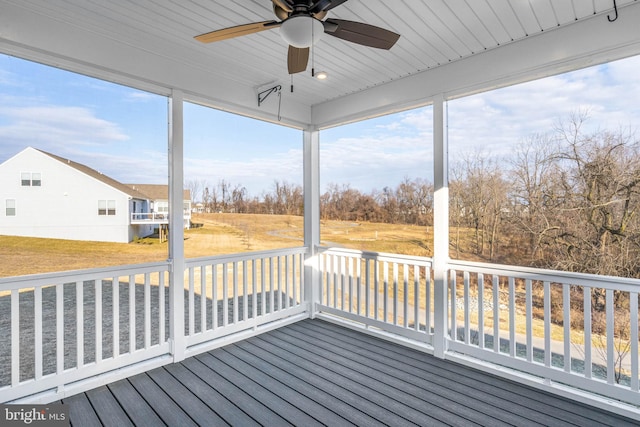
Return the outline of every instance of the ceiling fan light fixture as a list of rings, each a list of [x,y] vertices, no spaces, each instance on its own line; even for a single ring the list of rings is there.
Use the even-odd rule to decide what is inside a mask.
[[[316,72],[315,77],[319,80],[324,80],[328,78],[328,73],[324,71],[321,71],[317,73]]]
[[[310,16],[304,15],[300,15],[298,16],[293,16],[283,22],[280,28],[280,33],[282,37],[288,44],[297,48],[307,48],[318,42],[324,32],[324,27],[322,22]]]

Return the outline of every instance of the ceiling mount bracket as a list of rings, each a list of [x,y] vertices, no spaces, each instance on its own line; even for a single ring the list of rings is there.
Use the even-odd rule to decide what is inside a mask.
[[[268,96],[275,92],[280,92],[282,88],[281,85],[276,85],[272,87],[262,91],[258,93],[258,106],[260,107],[263,102],[268,98]]]
[[[607,15],[607,18],[609,22],[613,22],[617,20],[618,18],[618,11],[617,4],[616,0],[613,0],[615,15],[612,19],[610,15]]]

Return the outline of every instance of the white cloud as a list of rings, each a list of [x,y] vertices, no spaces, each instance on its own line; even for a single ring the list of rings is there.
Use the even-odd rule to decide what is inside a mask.
[[[149,100],[154,100],[158,98],[158,95],[153,94],[145,92],[135,91],[133,91],[126,94],[126,98],[125,99],[130,102],[145,102]]]
[[[203,180],[209,185],[215,186],[222,179],[234,185],[240,185],[245,186],[251,196],[259,196],[264,190],[269,190],[275,181],[286,181],[290,183],[302,185],[303,174],[302,169],[303,155],[301,150],[292,149],[279,153],[274,152],[271,157],[249,157],[247,152],[240,153],[237,159],[223,159],[199,157],[200,158],[186,157],[184,161],[185,179]]]
[[[351,187],[367,192],[373,189],[381,189],[387,186],[394,187],[406,176],[413,178],[422,177],[431,180],[432,160],[432,138],[418,134],[414,131],[414,135],[352,138],[342,138],[332,142],[321,144],[321,179],[324,186],[333,183],[349,183]]]
[[[166,154],[152,151],[138,152],[134,154],[129,152],[121,154],[112,154],[101,152],[88,152],[82,147],[74,147],[72,150],[65,150],[66,154],[60,154],[60,148],[52,153],[63,156],[92,168],[111,178],[123,183],[152,184],[167,184],[168,166]]]
[[[454,158],[464,152],[480,147],[493,154],[508,155],[514,145],[534,134],[551,134],[560,122],[568,120],[571,114],[580,111],[589,112],[588,130],[636,126],[640,117],[640,106],[636,103],[640,96],[640,78],[636,71],[640,65],[640,57],[625,60],[514,86],[451,101],[449,105],[449,130],[450,152]]]
[[[94,146],[126,141],[130,138],[123,133],[117,124],[97,117],[88,109],[77,107],[53,106],[41,106],[17,107],[5,106],[0,108],[0,139],[3,143],[0,153],[0,158],[6,158],[14,154],[17,147],[32,146],[65,155],[59,151],[62,146],[65,152],[69,152],[73,147],[84,146]]]
[[[18,87],[22,86],[22,85],[16,77],[14,73],[8,71],[3,69],[0,69],[0,86],[13,87]]]

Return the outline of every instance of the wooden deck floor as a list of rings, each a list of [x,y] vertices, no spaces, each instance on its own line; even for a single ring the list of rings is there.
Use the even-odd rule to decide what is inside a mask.
[[[497,426],[506,425],[529,426],[612,426],[639,425],[630,420],[446,361],[319,320],[307,320],[161,368],[104,386],[63,400],[69,406],[73,426],[126,425],[154,426],[293,425],[301,426],[382,425],[400,426],[411,425]]]

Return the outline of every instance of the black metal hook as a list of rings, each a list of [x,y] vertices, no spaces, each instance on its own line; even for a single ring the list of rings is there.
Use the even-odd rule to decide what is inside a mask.
[[[613,22],[618,19],[618,13],[617,4],[616,0],[613,0],[614,5],[615,17],[612,19],[610,15],[607,15],[608,20],[609,22]]]
[[[270,88],[263,91],[258,94],[258,106],[261,106],[262,102],[264,102],[268,96],[274,92],[278,92],[279,93],[281,89],[281,85],[277,85],[275,86]]]

